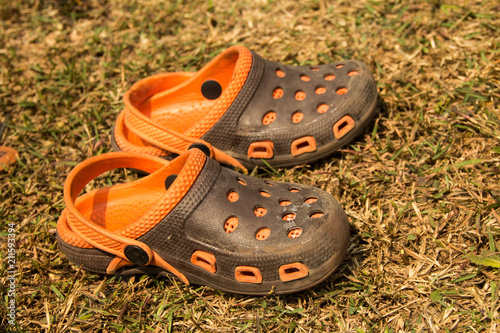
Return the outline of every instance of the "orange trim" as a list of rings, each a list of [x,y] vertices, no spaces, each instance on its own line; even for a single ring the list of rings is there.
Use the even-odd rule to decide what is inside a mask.
[[[355,122],[351,116],[350,115],[346,115],[343,117],[338,121],[334,124],[333,129],[334,135],[337,140],[341,139],[344,136],[349,132],[355,127]]]
[[[273,149],[274,151],[274,145],[272,141],[268,140],[265,141],[256,142],[250,143],[247,154],[249,158],[272,158],[274,154]]]
[[[107,268],[106,271],[106,273],[111,275],[113,274],[121,268],[127,266],[133,266],[134,264],[127,260],[119,257],[115,257],[110,263]]]
[[[310,152],[316,151],[317,148],[315,138],[311,136],[307,136],[294,140],[292,143],[291,148],[291,152],[292,156],[297,156],[305,153]]]
[[[211,273],[216,273],[217,270],[216,265],[216,260],[215,256],[211,253],[204,251],[198,250],[193,253],[191,257],[191,263],[206,270]]]
[[[257,267],[249,266],[237,266],[235,269],[235,279],[240,282],[260,284],[263,280],[262,275],[260,271]]]
[[[298,262],[294,263],[288,264],[287,265],[283,265],[279,268],[279,272],[280,278],[283,282],[286,282],[299,279],[308,276],[308,271],[309,273],[307,266],[302,263]]]
[[[172,273],[173,274],[183,282],[188,285],[190,284],[189,280],[180,272],[160,257],[157,253],[153,252],[153,259],[151,264],[158,267],[162,268]]]

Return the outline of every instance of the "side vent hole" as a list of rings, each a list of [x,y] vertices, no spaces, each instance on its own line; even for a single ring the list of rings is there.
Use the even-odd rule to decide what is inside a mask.
[[[240,282],[249,283],[262,283],[262,275],[259,269],[255,267],[251,266],[237,266],[235,269],[235,279]]]
[[[340,139],[348,133],[355,127],[355,123],[354,119],[350,116],[346,115],[336,122],[333,127],[334,137],[338,140]]]
[[[208,252],[199,250],[193,253],[191,257],[191,263],[206,270],[211,273],[215,273],[216,271],[216,259],[214,255]]]
[[[274,154],[273,149],[274,151],[274,144],[269,140],[266,141],[256,142],[251,143],[248,149],[247,153],[249,158],[272,158]]]
[[[303,278],[307,276],[308,276],[308,270],[307,266],[302,263],[298,262],[294,263],[280,266],[279,271],[280,279],[284,282],[292,281],[295,280]]]
[[[313,136],[307,136],[306,137],[300,138],[293,141],[291,147],[291,153],[293,156],[297,156],[305,153],[310,152],[316,151],[316,142]]]

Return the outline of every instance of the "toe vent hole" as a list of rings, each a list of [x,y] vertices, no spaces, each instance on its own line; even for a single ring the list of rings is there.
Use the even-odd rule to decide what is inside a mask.
[[[248,184],[241,178],[237,178],[237,180],[241,185],[245,186]]]
[[[267,140],[266,141],[256,142],[251,143],[250,145],[247,153],[249,158],[272,158],[274,153],[273,152],[274,146],[272,142],[273,141]]]
[[[310,152],[316,151],[316,142],[313,136],[307,136],[293,141],[291,147],[291,152],[292,156],[297,156],[305,153]]]
[[[305,99],[306,97],[306,96],[305,92],[301,91],[297,91],[295,94],[295,98],[297,101],[301,101]]]
[[[230,191],[227,193],[227,197],[228,201],[232,202],[236,202],[239,198],[239,196],[237,192],[233,191]]]
[[[348,133],[355,127],[355,123],[352,117],[348,115],[346,115],[334,124],[333,129],[334,135],[337,140],[341,139],[343,137]]]
[[[313,197],[309,197],[305,199],[304,202],[309,204],[314,203],[318,200],[317,198]]]
[[[204,251],[198,250],[193,253],[191,257],[191,263],[206,270],[211,273],[215,273],[216,271],[216,260],[215,256],[211,253]]]
[[[296,216],[296,214],[294,213],[286,213],[282,215],[282,220],[286,221],[290,221],[294,219]]]
[[[350,71],[349,71],[347,75],[350,76],[354,76],[358,74],[358,71],[354,70]]]
[[[310,81],[310,78],[309,77],[305,75],[301,75],[300,77],[302,81],[306,82]]]
[[[270,236],[271,232],[270,228],[264,227],[262,228],[261,228],[257,231],[255,236],[257,240],[261,241],[266,239]]]
[[[299,238],[302,233],[302,229],[300,228],[293,228],[295,229],[291,229],[288,233],[288,237],[292,239]]]
[[[269,192],[262,190],[260,190],[260,195],[264,197],[271,197],[271,194]]]
[[[309,68],[313,71],[317,71],[320,69],[317,67],[311,67]]]
[[[289,189],[290,192],[295,193],[299,192],[300,190],[297,188],[293,187]]]
[[[335,75],[331,74],[326,75],[324,78],[326,81],[331,81],[335,79]]]
[[[274,186],[274,183],[271,182],[266,180],[265,183],[269,186]]]
[[[281,70],[280,69],[276,69],[276,75],[279,77],[284,77],[286,76],[284,72]]]
[[[337,67],[335,68],[338,68],[339,69],[344,67],[344,64],[339,64],[335,66]]]
[[[279,271],[280,279],[284,282],[292,281],[295,280],[303,278],[307,276],[308,276],[308,270],[307,266],[302,263],[298,262],[294,263],[280,266]]]
[[[319,105],[318,104],[317,111],[319,113],[326,113],[328,111],[329,107],[329,105],[324,103]]]
[[[315,93],[318,95],[324,94],[326,92],[326,88],[321,86],[319,86],[315,89]]]
[[[304,114],[302,112],[298,111],[297,110],[294,114],[293,112],[292,118],[292,122],[294,123],[298,123],[302,121],[304,117]]]
[[[273,97],[274,99],[278,99],[282,97],[284,93],[282,88],[275,88],[273,92]]]
[[[226,221],[224,225],[224,231],[227,233],[232,233],[238,227],[239,221],[237,217],[233,216],[234,217],[229,217]]]
[[[249,283],[255,283],[257,284],[262,283],[263,278],[261,273],[259,269],[255,267],[251,266],[237,266],[235,269],[235,279],[240,282]]]
[[[254,210],[254,215],[258,217],[262,217],[263,216],[267,213],[267,209],[263,207],[256,207]],[[270,233],[270,230],[269,231]]]
[[[277,116],[276,112],[272,111],[268,111],[263,117],[262,120],[262,124],[264,125],[268,125],[275,121]]]
[[[345,88],[340,88],[335,92],[339,95],[343,95],[347,93],[348,91],[348,89],[344,87]]]
[[[280,200],[279,202],[280,206],[287,206],[291,204],[292,202],[289,200]]]
[[[324,216],[324,213],[322,212],[315,212],[309,215],[311,216],[309,217],[314,218],[320,218]]]

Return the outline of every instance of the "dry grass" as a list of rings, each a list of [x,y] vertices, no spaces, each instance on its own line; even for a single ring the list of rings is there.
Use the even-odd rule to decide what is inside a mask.
[[[41,0],[20,2],[0,0],[0,120],[8,120],[0,144],[12,146],[20,151],[20,162],[7,172],[0,173],[0,231],[3,240],[9,223],[17,224],[17,311],[18,330],[26,332],[156,332],[168,331],[340,332],[483,332],[500,330],[498,291],[500,280],[498,268],[472,263],[469,256],[485,250],[500,252],[500,6],[497,1],[320,1],[290,0],[234,2],[225,0],[187,2],[177,1],[69,1]],[[121,97],[134,81],[152,74],[167,71],[196,70],[222,50],[236,43],[245,45],[265,57],[290,64],[322,63],[351,57],[366,61],[376,73],[382,112],[363,136],[333,157],[310,166],[259,174],[263,176],[316,185],[332,193],[347,210],[352,226],[352,242],[344,265],[329,281],[305,292],[283,297],[241,297],[206,288],[187,287],[164,278],[146,277],[126,280],[87,273],[70,264],[55,244],[55,225],[62,208],[62,184],[71,167],[90,156],[110,150],[109,131],[122,104]],[[6,262],[2,261],[1,278],[0,332],[11,328],[6,319]],[[6,255],[6,242],[2,241],[1,254]]]

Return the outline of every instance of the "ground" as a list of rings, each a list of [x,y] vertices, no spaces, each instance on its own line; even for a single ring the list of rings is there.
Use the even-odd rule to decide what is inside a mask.
[[[0,0],[0,121],[5,124],[0,143],[19,150],[19,162],[0,174],[1,294],[0,331],[47,332],[377,332],[492,332],[500,330],[499,306],[500,196],[500,4],[496,1],[308,1],[304,0],[246,1],[106,1],[54,0],[16,1]],[[91,156],[110,151],[110,129],[123,106],[122,95],[135,81],[155,73],[198,70],[218,53],[233,44],[242,44],[266,58],[288,64],[320,64],[353,57],[369,64],[378,83],[380,112],[366,131],[349,146],[319,162],[290,169],[257,169],[257,177],[316,185],[332,194],[346,210],[351,224],[351,244],[342,266],[329,280],[309,290],[288,296],[242,297],[199,286],[187,286],[168,278],[143,276],[127,280],[88,273],[69,262],[59,250],[55,238],[56,222],[64,206],[62,197],[63,181],[73,166]],[[7,313],[9,285],[8,234],[16,234],[15,288],[17,295],[15,326],[10,325]],[[137,177],[132,170],[105,176],[95,186]]]

